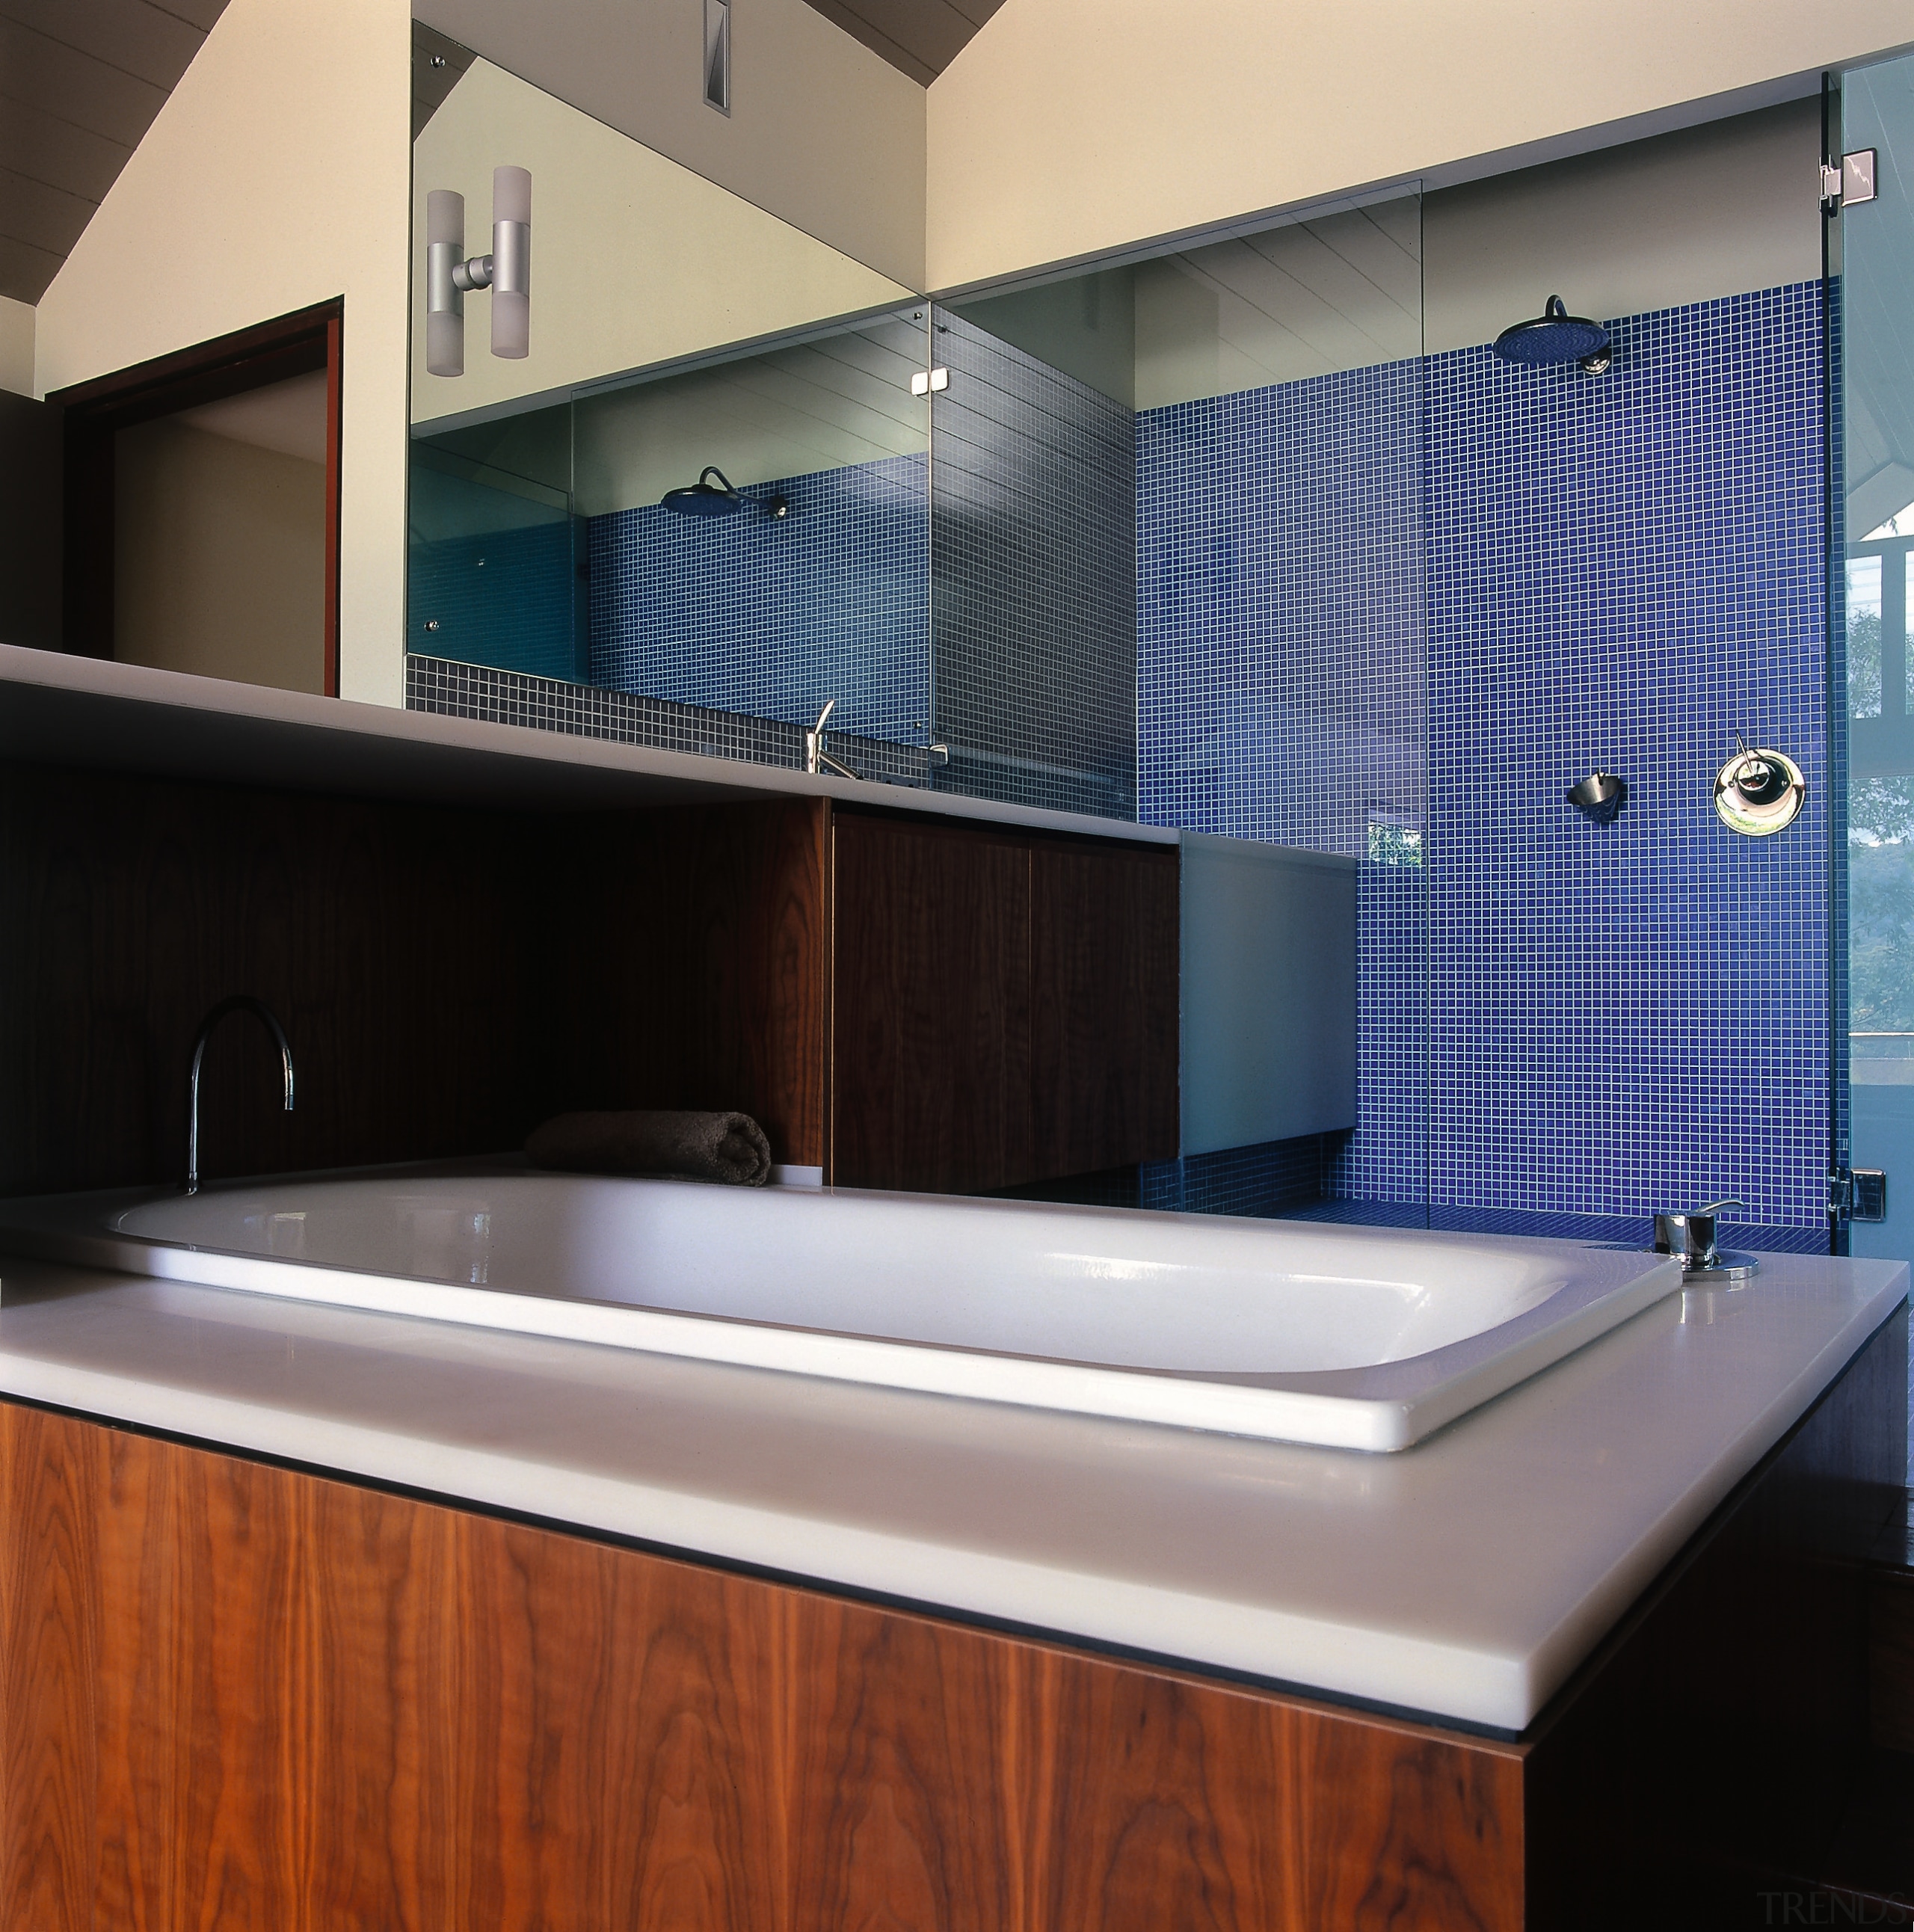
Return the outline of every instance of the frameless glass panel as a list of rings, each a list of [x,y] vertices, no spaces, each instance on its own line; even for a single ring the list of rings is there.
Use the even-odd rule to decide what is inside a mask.
[[[1914,362],[1909,358],[1914,293],[1914,59],[1900,59],[1846,75],[1840,94],[1840,147],[1877,149],[1877,199],[1843,212],[1839,223],[1843,463],[1833,520],[1837,533],[1845,526],[1845,678],[1848,722],[1846,996],[1849,1165],[1887,1174],[1884,1220],[1852,1220],[1846,1229],[1850,1252],[1905,1257],[1914,1253],[1914,708],[1908,634],[1910,573],[1914,568]]]
[[[1252,225],[1204,244],[935,310],[932,362],[949,380],[933,396],[932,547],[934,728],[963,789],[1346,856],[1358,864],[1358,1094],[1355,1130],[1202,1153],[1142,1172],[1137,1198],[1156,1206],[1420,1223],[1426,1214],[1427,1108],[1426,631],[1420,202],[1401,190]]]
[[[583,680],[588,674],[587,608],[583,580],[586,563],[585,525],[573,508],[569,408],[561,406],[412,442],[409,499],[409,603],[414,650],[429,656],[556,680]]]

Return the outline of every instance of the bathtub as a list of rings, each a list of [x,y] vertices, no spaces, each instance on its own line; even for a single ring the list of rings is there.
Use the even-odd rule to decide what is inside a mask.
[[[0,1249],[230,1289],[909,1390],[1353,1450],[1402,1450],[1679,1288],[1673,1258],[1557,1242],[838,1190],[738,1188],[538,1173],[503,1162],[355,1172],[210,1186],[195,1196],[147,1190],[0,1202]]]

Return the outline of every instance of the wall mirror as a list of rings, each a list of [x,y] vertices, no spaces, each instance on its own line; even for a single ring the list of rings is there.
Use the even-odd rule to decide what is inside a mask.
[[[862,778],[1298,845],[1363,860],[1364,1083],[1376,1131],[1251,1152],[1228,1184],[1269,1206],[1331,1194],[1420,1201],[1425,998],[1421,199],[1414,190],[1358,198],[1009,290],[944,302],[902,288],[512,74],[421,28],[416,55],[410,678],[411,702],[716,755],[800,766],[808,728],[830,704],[829,755]],[[464,196],[464,253],[485,250],[498,166],[530,172],[532,265],[526,353],[492,355],[487,293],[464,300],[463,374],[433,374],[427,248],[434,190]],[[1156,1205],[1202,1205],[1174,1163],[1136,1189]]]
[[[1211,563],[1245,538],[1257,560],[1229,594],[1263,605],[1261,655],[1300,718],[1323,708],[1322,664],[1279,647],[1267,622],[1298,600],[1257,531],[1275,516],[1295,562],[1321,532],[1312,470],[1336,455],[1342,401],[1318,398],[1297,417],[1306,438],[1268,475],[1244,467],[1256,412],[1223,400],[1415,356],[1420,343],[1417,197],[1385,196],[971,302],[932,304],[424,27],[416,30],[410,645],[412,701],[461,710],[486,704],[681,749],[798,764],[807,727],[831,704],[831,755],[865,777],[1114,817],[1190,821],[1256,737],[1262,674],[1230,662],[1234,634],[1210,624],[1202,663],[1138,652],[1175,624],[1148,569],[1201,522]],[[431,373],[427,247],[434,190],[464,196],[464,247],[482,252],[499,166],[530,174],[534,272],[527,353],[490,354],[488,293],[466,296],[462,374]],[[1334,813],[1407,850],[1417,837],[1413,785],[1377,775],[1402,763],[1402,734],[1366,716],[1336,725],[1364,741]],[[1372,655],[1392,656],[1412,619],[1387,557],[1414,542],[1414,516],[1378,502],[1351,627],[1388,606]],[[1359,403],[1370,443],[1413,434],[1398,384]],[[1217,548],[1210,499],[1227,495],[1234,534]],[[1138,717],[1154,710],[1174,728],[1142,744]],[[1326,769],[1320,745],[1296,758],[1296,778]]]
[[[508,680],[517,716],[539,723],[595,705],[586,723],[622,736],[698,752],[792,764],[802,757],[802,729],[832,699],[838,754],[868,776],[921,783],[928,758],[927,399],[912,380],[926,366],[927,308],[914,292],[421,26],[414,39],[414,260],[408,634],[410,698],[464,710]],[[492,353],[492,290],[462,290],[458,374],[436,374],[429,241],[448,194],[464,198],[460,260],[489,253],[496,169],[529,176],[533,272],[523,354]]]

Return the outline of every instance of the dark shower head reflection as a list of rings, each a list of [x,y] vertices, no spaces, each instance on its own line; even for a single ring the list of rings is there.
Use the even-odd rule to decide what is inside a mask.
[[[1574,362],[1588,374],[1605,373],[1612,362],[1611,338],[1606,327],[1589,319],[1568,314],[1560,296],[1551,295],[1540,316],[1520,322],[1502,332],[1492,346],[1496,354],[1508,362],[1528,366],[1547,366]]]
[[[745,509],[758,500],[742,495],[716,466],[706,466],[696,483],[668,490],[661,501],[664,508],[680,514],[707,517],[728,515]],[[788,502],[782,495],[773,495],[762,500],[762,507],[772,518],[782,519],[788,514]]]
[[[669,490],[662,500],[664,507],[680,514],[710,517],[733,514],[745,507],[746,500],[716,466],[706,466],[694,484]]]

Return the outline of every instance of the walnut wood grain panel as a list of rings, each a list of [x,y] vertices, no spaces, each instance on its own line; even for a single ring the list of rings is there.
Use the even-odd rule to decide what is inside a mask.
[[[1032,1156],[1030,1098],[1030,856],[1027,842],[981,831],[839,812],[833,818],[831,1178],[841,1185],[955,1191],[1005,1186],[1028,1178]]]
[[[0,1924],[45,1928],[45,1932],[83,1932],[93,1925],[95,1880],[105,1875],[95,1798],[101,1778],[94,1712],[100,1678],[96,1612],[108,1581],[99,1546],[106,1436],[27,1411],[0,1411]]]
[[[188,1066],[194,1029],[216,1000],[241,989],[265,998],[285,1023],[298,1059],[298,1108],[289,1115],[279,1106],[277,1064],[263,1030],[243,1016],[227,1020],[208,1047],[202,1103],[202,1168],[218,1176],[502,1150],[520,1144],[532,1121],[520,1046],[532,1012],[524,954],[531,924],[520,884],[530,868],[529,832],[506,814],[336,800],[20,765],[0,769],[0,1193],[170,1181],[183,1167]]]
[[[543,1111],[638,1106],[742,1108],[764,1126],[776,1161],[820,1166],[824,1159],[825,809],[821,800],[600,814],[568,819],[545,865],[542,1010],[550,1021],[540,1041]]]
[[[1516,1927],[1520,1922],[1520,1750],[916,1616],[339,1484],[5,1404],[0,1411],[8,1514],[0,1528],[0,1641],[4,1641],[0,1923],[90,1932],[416,1927],[433,1932],[1298,1932],[1324,1925]]]
[[[1032,851],[1032,986],[1033,1179],[1082,1173],[1176,1156],[1178,1144],[1179,868],[1175,852],[1039,840]]]
[[[1023,1785],[1029,1660],[1012,1646],[980,1642],[971,1634],[925,1619],[794,1594],[784,1603],[794,1648],[788,1789],[795,1802],[788,1881],[794,1932],[833,1932],[836,1928],[938,1928],[940,1932],[987,1932],[1024,1922],[1017,1886],[1031,1851],[1029,1796]]]

